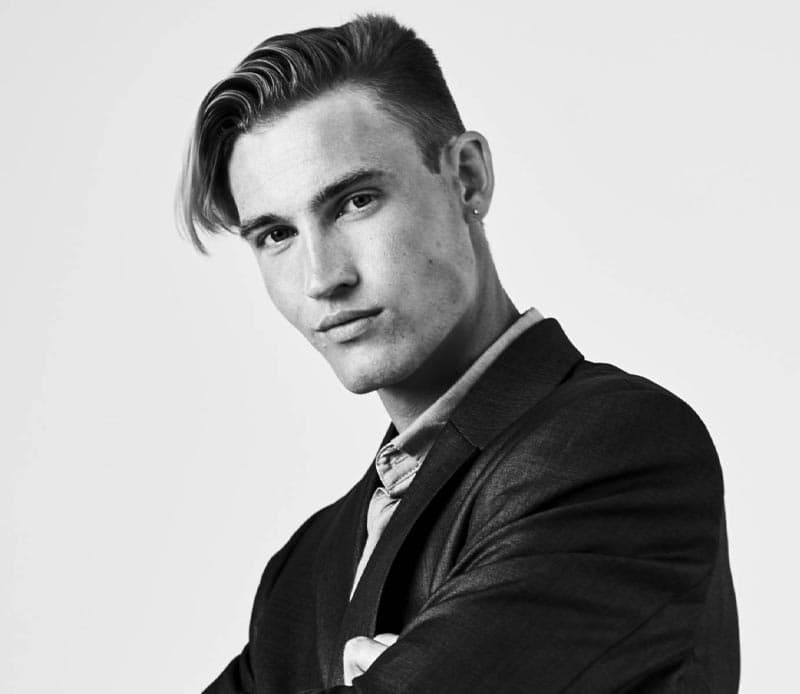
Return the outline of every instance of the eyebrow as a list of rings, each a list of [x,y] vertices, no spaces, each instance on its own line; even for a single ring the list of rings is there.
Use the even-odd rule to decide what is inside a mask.
[[[310,209],[317,210],[330,200],[337,197],[350,188],[370,180],[386,178],[386,172],[376,169],[357,169],[346,174],[329,184],[319,191],[311,198]],[[287,223],[286,219],[279,215],[267,213],[245,221],[240,226],[240,234],[245,240],[255,229],[275,223]]]

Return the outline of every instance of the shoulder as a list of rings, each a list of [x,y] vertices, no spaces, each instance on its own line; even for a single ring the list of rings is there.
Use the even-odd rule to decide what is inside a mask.
[[[702,426],[698,416],[686,402],[664,387],[651,380],[640,375],[631,374],[612,364],[582,360],[569,375],[555,390],[552,395],[555,400],[578,408],[591,409],[602,403],[612,403],[620,407],[627,407],[634,409],[643,403],[666,410],[670,414],[691,419]]]
[[[283,566],[294,554],[306,548],[315,549],[323,540],[337,516],[351,508],[356,501],[360,488],[364,484],[363,480],[354,485],[349,491],[340,498],[315,512],[300,525],[281,549],[271,559],[265,571],[265,575],[269,573],[278,573]]]
[[[695,411],[681,398],[649,379],[628,373],[613,365],[583,361],[573,371],[547,398],[522,416],[509,433],[516,444],[524,446],[526,441],[536,444],[538,450],[556,454],[566,462],[572,454],[580,468],[590,466],[593,458],[605,458],[604,465],[624,465],[632,462],[627,457],[631,455],[648,457],[680,457],[683,453],[717,464],[716,453],[707,429]]]
[[[332,524],[340,514],[348,512],[357,502],[357,498],[364,483],[363,478],[340,498],[315,512],[298,527],[279,551],[271,557],[263,573],[261,584],[267,587],[280,573],[285,565],[294,557],[299,554],[308,555],[314,555],[318,546],[323,542]]]
[[[628,373],[612,365],[582,361],[550,395],[526,412],[483,453],[491,459],[486,472],[491,471],[485,491],[496,492],[511,484],[520,491],[529,488],[559,490],[593,489],[615,494],[621,491],[643,499],[669,496],[685,505],[709,502],[713,507],[722,503],[722,481],[718,457],[708,431],[694,410],[679,397],[649,379]]]
[[[554,392],[526,413],[482,454],[473,523],[481,535],[535,521],[540,551],[595,551],[599,547],[610,554],[629,554],[670,551],[706,562],[716,546],[723,499],[722,479],[717,456],[705,426],[691,407],[673,393],[645,378],[628,374],[612,365],[582,362]]]

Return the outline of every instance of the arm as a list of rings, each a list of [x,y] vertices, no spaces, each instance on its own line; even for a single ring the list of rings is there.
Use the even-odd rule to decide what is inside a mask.
[[[468,543],[447,580],[433,593],[419,614],[351,687],[330,688],[327,692],[370,694],[401,692],[441,694],[464,692],[618,692],[645,682],[652,688],[671,677],[687,654],[717,547],[722,501],[721,479],[716,455],[703,425],[684,403],[662,390],[635,388],[602,394],[570,406],[547,423],[548,437],[535,432],[522,437],[485,483],[473,513],[478,531]]]

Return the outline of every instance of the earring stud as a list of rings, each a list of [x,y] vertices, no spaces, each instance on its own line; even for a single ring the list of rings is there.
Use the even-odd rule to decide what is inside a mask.
[[[477,216],[481,213],[480,212],[477,208],[473,208],[472,211],[473,214]]]

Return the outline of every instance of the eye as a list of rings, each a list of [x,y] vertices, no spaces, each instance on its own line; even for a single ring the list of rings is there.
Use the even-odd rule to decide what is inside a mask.
[[[296,230],[288,227],[275,227],[258,234],[255,239],[255,245],[257,248],[268,247],[274,247],[279,246],[285,242],[290,238],[296,235]]]
[[[375,201],[377,196],[372,193],[357,193],[346,200],[339,212],[337,214],[337,218],[345,214],[356,212],[368,206]]]

